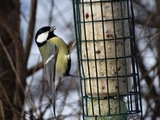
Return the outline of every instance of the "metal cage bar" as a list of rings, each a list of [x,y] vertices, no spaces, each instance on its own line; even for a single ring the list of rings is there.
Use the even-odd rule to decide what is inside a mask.
[[[73,0],[73,7],[77,45],[78,62],[80,77],[82,99],[82,103],[83,119],[87,119],[95,120],[99,119],[112,120],[121,120],[133,118],[135,116],[141,119],[142,113],[142,107],[140,89],[140,84],[138,70],[137,66],[136,51],[134,23],[134,17],[132,4],[132,0]]]

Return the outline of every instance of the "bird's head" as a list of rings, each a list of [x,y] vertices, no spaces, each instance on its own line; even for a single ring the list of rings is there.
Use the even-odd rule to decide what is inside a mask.
[[[56,29],[54,25],[53,27],[47,26],[43,26],[45,27],[40,28],[37,32],[35,36],[35,40],[38,46],[40,47],[44,45],[47,41],[48,40],[52,37],[54,37],[55,36],[54,31]]]

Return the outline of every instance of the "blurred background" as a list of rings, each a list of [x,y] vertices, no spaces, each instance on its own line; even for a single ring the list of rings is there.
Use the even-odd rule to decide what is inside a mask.
[[[34,40],[34,36],[37,30],[43,26],[48,25],[56,26],[55,34],[64,39],[67,44],[71,41],[75,40],[74,21],[73,15],[72,0],[13,0],[1,1],[0,8],[0,118],[7,120],[17,120],[21,119],[32,120],[47,120],[52,118],[52,108],[50,96],[50,91],[49,93],[47,82],[44,77],[42,64],[40,54]],[[136,36],[138,64],[140,75],[142,98],[143,120],[160,120],[160,13],[160,0],[133,0],[134,5]],[[80,88],[78,78],[70,77],[65,77],[59,90],[57,100],[57,109],[59,118],[65,120],[80,120],[81,118]],[[72,60],[71,74],[78,75],[77,64],[76,50],[73,50],[71,54]]]

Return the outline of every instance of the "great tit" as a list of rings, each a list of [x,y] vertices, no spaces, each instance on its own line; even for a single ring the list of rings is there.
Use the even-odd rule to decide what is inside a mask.
[[[54,34],[55,27],[45,26],[38,30],[35,36],[35,40],[41,54],[43,63],[44,65],[44,70],[47,80],[48,78],[49,83],[51,86],[53,98],[52,99],[53,105],[54,117],[56,117],[55,107],[56,105],[56,91],[61,80],[64,76],[68,76],[70,75],[69,73],[71,65],[71,61],[70,57],[69,50],[65,42],[59,37]]]

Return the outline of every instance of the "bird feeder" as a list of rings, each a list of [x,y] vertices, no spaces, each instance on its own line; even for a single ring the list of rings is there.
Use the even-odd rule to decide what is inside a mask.
[[[75,23],[75,28],[77,43],[78,58],[80,77],[81,82],[82,100],[83,119],[108,120],[124,120],[134,115],[141,117],[142,108],[141,107],[141,103],[140,88],[136,56],[134,25],[134,20],[132,4],[132,0],[73,0],[74,17]]]

